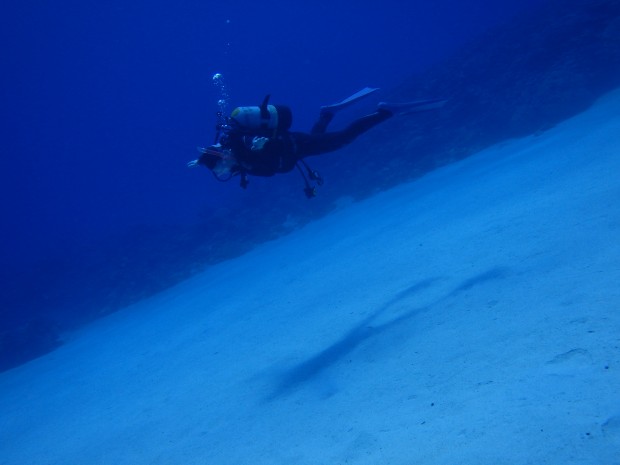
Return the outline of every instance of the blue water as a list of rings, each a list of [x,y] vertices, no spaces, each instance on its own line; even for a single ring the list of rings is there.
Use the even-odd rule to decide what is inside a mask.
[[[69,243],[86,242],[143,222],[194,221],[198,211],[223,191],[210,180],[187,171],[184,162],[195,155],[195,146],[211,142],[218,92],[210,83],[214,72],[224,73],[229,85],[232,105],[259,103],[266,92],[295,109],[296,128],[309,129],[319,106],[339,99],[366,85],[385,87],[396,85],[410,74],[443,57],[471,37],[528,5],[520,0],[509,5],[480,0],[466,5],[453,1],[425,2],[404,7],[402,1],[370,2],[358,7],[344,0],[304,6],[285,1],[251,2],[217,2],[189,1],[178,7],[166,2],[84,1],[38,2],[11,2],[3,7],[3,34],[10,45],[3,85],[10,123],[4,142],[3,197],[12,201],[3,204],[2,217],[12,219],[2,252],[13,264],[38,259]]]
[[[123,298],[110,298],[100,310],[88,298],[129,279],[121,271],[131,265],[136,282],[149,272],[149,260],[139,261],[142,271],[131,257],[145,257],[182,240],[178,231],[190,230],[217,212],[218,221],[239,224],[238,210],[269,211],[273,199],[263,194],[275,186],[288,188],[305,203],[296,174],[252,182],[255,190],[242,191],[235,183],[219,184],[206,172],[189,171],[184,164],[196,156],[196,146],[211,144],[220,90],[211,80],[216,71],[225,76],[230,107],[259,103],[267,92],[274,102],[287,104],[294,109],[294,130],[309,130],[320,105],[334,102],[369,84],[389,91],[402,85],[409,77],[445,60],[472,40],[545,2],[537,0],[495,2],[490,0],[406,2],[390,0],[355,3],[343,0],[307,3],[278,0],[259,2],[218,2],[189,1],[178,4],[159,2],[94,1],[26,2],[11,0],[3,3],[0,32],[4,46],[1,82],[4,118],[0,216],[3,220],[2,267],[5,300],[0,315],[4,332],[30,325],[22,344],[4,346],[30,352],[32,340],[43,340],[46,348],[58,343],[55,335],[64,328],[123,304]],[[114,252],[93,258],[93,253],[104,241]],[[164,287],[166,283],[154,282],[144,293]],[[252,242],[252,222],[248,222],[247,241]],[[97,271],[106,268],[105,280]],[[117,279],[109,269],[119,269]]]

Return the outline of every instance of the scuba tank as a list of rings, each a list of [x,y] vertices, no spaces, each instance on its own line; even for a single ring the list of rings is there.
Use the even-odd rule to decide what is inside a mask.
[[[251,106],[237,107],[232,111],[230,119],[234,122],[235,128],[244,132],[267,134],[275,136],[290,129],[292,122],[292,112],[288,107],[279,105],[270,105],[268,102],[271,95],[267,95],[260,106]]]

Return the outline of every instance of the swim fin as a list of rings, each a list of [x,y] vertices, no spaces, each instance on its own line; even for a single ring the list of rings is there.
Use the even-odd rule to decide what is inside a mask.
[[[334,113],[351,105],[380,89],[376,88],[366,87],[361,90],[350,96],[338,103],[330,105],[320,107],[321,113],[325,112],[329,112]]]
[[[403,103],[398,103],[380,102],[377,108],[388,111],[396,115],[403,115],[437,109],[443,107],[447,100],[448,99],[428,99],[426,100],[421,100]]]

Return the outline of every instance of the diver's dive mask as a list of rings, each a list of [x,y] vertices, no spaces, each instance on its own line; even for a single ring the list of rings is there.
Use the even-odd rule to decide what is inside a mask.
[[[230,149],[223,149],[219,144],[201,150],[203,154],[201,158],[202,162],[211,170],[216,178],[221,181],[229,180],[236,172],[235,168],[239,164]]]

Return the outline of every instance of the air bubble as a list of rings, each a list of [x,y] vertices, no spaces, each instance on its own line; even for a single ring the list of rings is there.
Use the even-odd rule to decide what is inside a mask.
[[[220,112],[226,114],[229,101],[229,96],[228,89],[223,76],[221,73],[215,73],[212,79],[214,84],[218,89],[220,93],[220,97],[217,102],[218,107]]]

